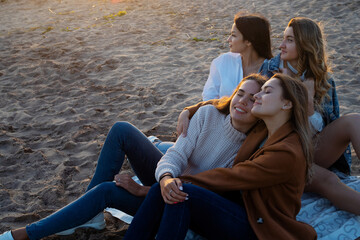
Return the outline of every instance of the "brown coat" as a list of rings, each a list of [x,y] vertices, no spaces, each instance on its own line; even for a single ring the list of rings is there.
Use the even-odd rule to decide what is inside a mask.
[[[219,168],[207,171],[191,176],[184,176],[180,177],[183,181],[192,183],[210,190],[220,193],[230,191],[242,190],[242,194],[249,221],[254,231],[259,239],[282,239],[287,240],[294,239],[305,240],[317,238],[316,232],[311,226],[301,222],[296,221],[296,216],[300,209],[301,205],[301,196],[303,192],[305,184],[306,163],[298,134],[294,130],[292,124],[288,122],[275,132],[266,142],[262,148],[257,149],[260,143],[268,133],[263,123],[258,124],[249,134],[237,155],[232,168]]]

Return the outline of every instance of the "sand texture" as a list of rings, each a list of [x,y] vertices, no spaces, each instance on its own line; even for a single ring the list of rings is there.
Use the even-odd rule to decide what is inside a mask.
[[[329,1],[321,0],[240,0],[236,1],[224,0],[75,0],[0,0],[0,232],[25,225],[46,216],[80,196],[86,188],[95,169],[98,155],[109,128],[117,121],[130,121],[148,135],[156,135],[165,140],[174,140],[177,117],[182,108],[200,101],[202,88],[207,78],[211,61],[220,54],[228,51],[227,38],[231,28],[234,14],[239,11],[260,12],[270,20],[272,27],[273,50],[276,54],[283,31],[291,16],[306,16],[322,22],[328,41],[327,47],[336,83],[342,114],[354,112],[360,113],[359,79],[360,65],[360,0]],[[69,237],[50,237],[46,239],[121,239],[127,226],[106,216],[109,223],[105,231],[82,230]],[[353,151],[353,173],[360,174],[360,164]]]

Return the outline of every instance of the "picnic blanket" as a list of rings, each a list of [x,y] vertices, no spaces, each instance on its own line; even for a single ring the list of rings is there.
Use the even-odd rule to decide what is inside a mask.
[[[308,193],[304,193],[302,197],[302,206],[296,220],[307,223],[315,228],[319,240],[353,240],[360,237],[360,217],[345,211],[342,211],[333,206],[330,201],[315,194]],[[344,183],[355,190],[360,192],[360,176],[350,176],[337,172],[336,173]]]
[[[314,227],[318,235],[318,240],[353,240],[360,237],[360,216],[339,210],[330,203],[330,201],[315,194],[309,193],[304,193],[302,197],[302,206],[296,220],[307,223]],[[360,192],[360,176],[350,176],[337,172],[336,173],[344,183],[355,190]],[[131,223],[132,217],[116,209],[110,208],[104,209],[112,214],[112,215],[129,224]],[[189,231],[185,240],[206,240],[203,237],[191,231]],[[134,180],[140,183],[137,177],[135,176]]]

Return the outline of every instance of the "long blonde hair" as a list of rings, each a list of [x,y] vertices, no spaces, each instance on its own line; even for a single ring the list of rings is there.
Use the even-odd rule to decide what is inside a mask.
[[[325,41],[321,30],[318,24],[314,21],[308,18],[301,17],[291,18],[287,26],[293,28],[294,35],[297,51],[299,56],[297,66],[298,74],[302,75],[306,70],[305,77],[310,77],[314,78],[315,86],[315,92],[314,103],[318,110],[322,110],[320,106],[325,96],[330,97],[327,96],[327,92],[331,87],[327,80],[329,79],[328,73],[330,70],[327,63],[327,58],[325,50]]]
[[[303,83],[299,80],[291,77],[287,75],[278,73],[271,77],[278,79],[282,88],[283,98],[292,102],[292,114],[290,120],[293,123],[295,130],[299,135],[302,146],[303,151],[306,159],[307,169],[306,178],[309,182],[311,178],[311,168],[313,160],[314,149],[313,148],[312,133],[310,128],[310,124],[308,118],[308,93],[307,89]]]

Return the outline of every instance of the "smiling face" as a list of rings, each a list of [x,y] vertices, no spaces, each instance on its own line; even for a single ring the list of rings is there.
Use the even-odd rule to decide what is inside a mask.
[[[236,53],[242,53],[247,47],[248,40],[244,40],[243,36],[234,23],[231,30],[231,33],[227,40],[229,44],[230,50],[231,52]]]
[[[282,42],[280,46],[281,52],[281,58],[283,61],[287,61],[294,67],[296,67],[298,58],[298,52],[296,46],[293,28],[291,27],[287,27],[284,32],[284,37]]]
[[[260,91],[260,86],[256,81],[252,80],[246,80],[240,87],[239,89],[232,99],[230,105],[230,114],[233,127],[239,131],[246,132],[258,119],[251,114],[251,110],[255,101],[254,96],[256,93]]]
[[[267,117],[273,117],[285,110],[291,109],[292,105],[290,101],[283,99],[283,92],[282,88],[280,84],[280,80],[276,78],[272,78],[265,83],[262,87],[261,91],[254,95],[255,101],[254,105],[251,111],[253,115],[263,119]]]

